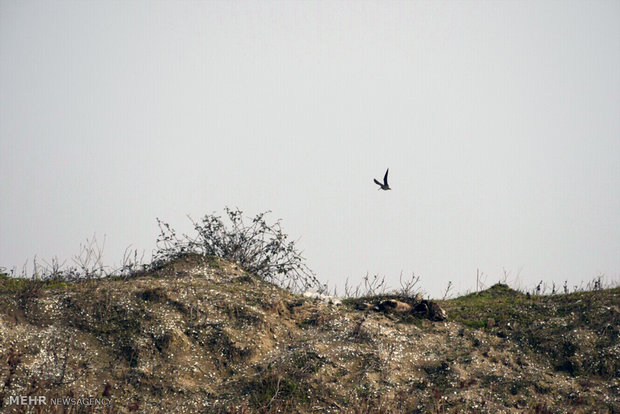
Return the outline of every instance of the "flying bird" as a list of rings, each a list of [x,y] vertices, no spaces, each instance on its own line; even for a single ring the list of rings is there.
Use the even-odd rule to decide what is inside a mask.
[[[383,184],[376,179],[374,179],[374,182],[378,185],[380,186],[379,190],[391,190],[387,181],[388,177],[389,167],[386,171],[385,176],[384,174]]]

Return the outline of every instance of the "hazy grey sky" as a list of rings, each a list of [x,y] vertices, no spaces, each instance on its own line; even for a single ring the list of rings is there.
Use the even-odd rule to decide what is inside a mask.
[[[106,237],[105,262],[117,263],[128,244],[150,255],[157,235],[156,216],[182,231],[191,229],[186,214],[196,217],[235,206],[251,215],[268,209],[298,243],[319,278],[341,288],[347,276],[354,285],[366,272],[384,274],[389,284],[397,287],[399,273],[420,275],[425,291],[436,297],[451,280],[459,292],[474,288],[477,267],[488,275],[487,284],[497,282],[505,268],[525,288],[541,280],[575,284],[601,274],[620,279],[620,1],[366,2],[0,1],[0,267],[20,266],[28,259],[70,258],[88,236]],[[378,191],[372,179],[380,179],[389,166],[391,191]]]

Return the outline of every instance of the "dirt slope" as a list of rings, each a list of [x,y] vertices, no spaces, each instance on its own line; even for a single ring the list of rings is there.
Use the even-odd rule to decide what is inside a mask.
[[[328,305],[283,290],[249,275],[233,264],[217,259],[190,257],[172,262],[159,270],[124,280],[112,278],[75,284],[60,282],[33,282],[0,277],[0,412],[160,412],[173,413],[264,412],[303,413],[528,412],[605,413],[620,412],[620,289],[543,297],[527,297],[500,284],[478,295],[471,295],[440,303],[449,315],[447,322],[434,322],[409,315],[356,309],[362,300],[346,300],[340,305]],[[86,405],[50,406],[51,397],[102,398],[111,405],[103,406]],[[10,396],[46,396],[48,405],[40,406],[10,404]]]

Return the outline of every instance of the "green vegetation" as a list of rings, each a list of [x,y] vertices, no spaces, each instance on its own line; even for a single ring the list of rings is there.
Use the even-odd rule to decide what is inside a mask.
[[[34,295],[39,290],[61,290],[71,288],[72,284],[67,281],[56,279],[51,279],[37,280],[12,277],[5,273],[0,274],[0,292],[9,293],[17,293],[28,294],[28,292]]]
[[[442,302],[442,306],[448,311],[449,319],[471,328],[482,329],[501,338],[508,338],[529,352],[549,358],[556,370],[565,371],[573,375],[588,374],[610,379],[618,377],[620,373],[620,361],[613,349],[613,345],[618,343],[620,320],[618,301],[620,294],[620,288],[544,296],[528,295],[511,289],[505,285],[498,284],[485,291]]]

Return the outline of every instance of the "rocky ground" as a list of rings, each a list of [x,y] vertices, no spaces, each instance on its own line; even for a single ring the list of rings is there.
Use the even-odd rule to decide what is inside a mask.
[[[235,265],[219,259],[191,256],[168,264],[155,271],[126,278],[108,278],[77,283],[28,281],[0,276],[0,412],[276,413],[425,413],[429,412],[520,413],[620,413],[620,288],[551,296],[528,296],[498,284],[483,292],[423,306],[419,297],[388,296],[347,299],[337,304],[293,294],[248,274]],[[46,396],[45,405],[20,405],[9,398],[19,396]],[[51,398],[74,397],[70,405],[50,405]]]

